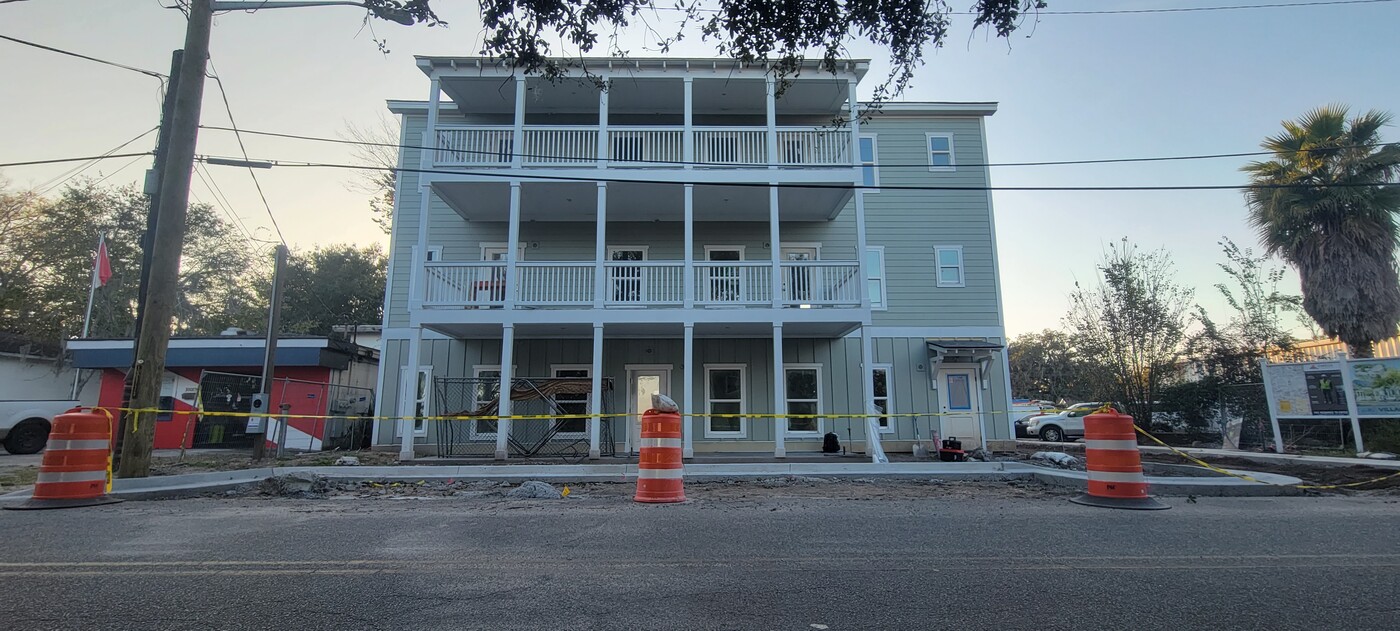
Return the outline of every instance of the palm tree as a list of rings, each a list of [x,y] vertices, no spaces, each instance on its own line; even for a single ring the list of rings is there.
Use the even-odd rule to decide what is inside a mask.
[[[1391,114],[1374,110],[1348,120],[1348,107],[1330,104],[1311,111],[1296,121],[1283,121],[1284,132],[1263,141],[1262,147],[1275,154],[1272,160],[1247,164],[1242,170],[1250,174],[1254,187],[1245,191],[1250,220],[1268,254],[1277,255],[1297,269],[1301,279],[1304,309],[1326,332],[1347,344],[1354,357],[1372,357],[1374,342],[1395,335],[1400,314],[1400,276],[1397,272],[1396,254],[1400,208],[1400,144],[1383,144],[1378,131],[1390,122]]]

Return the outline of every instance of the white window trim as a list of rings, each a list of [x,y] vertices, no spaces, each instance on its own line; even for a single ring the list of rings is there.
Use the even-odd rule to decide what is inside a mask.
[[[816,414],[824,414],[824,390],[822,376],[822,365],[815,363],[789,363],[784,365],[784,371],[797,370],[814,370],[816,374],[816,380],[817,390],[815,402],[817,407]],[[824,433],[824,419],[818,418],[815,425],[817,430],[811,432],[787,430],[784,436],[798,438],[820,438]],[[785,406],[794,400],[785,388]],[[786,374],[783,374],[784,383],[786,386]],[[806,398],[797,401],[807,402]]]
[[[857,147],[856,161],[861,171],[861,184],[864,185],[863,170],[867,164],[873,168],[874,177],[873,188],[867,188],[863,189],[865,193],[879,193],[880,179],[878,140],[878,134],[872,133],[863,133],[859,136],[862,140],[867,138],[871,140],[872,148],[872,161],[867,163],[860,159],[859,144]]]
[[[649,246],[641,245],[611,245],[607,247],[607,261],[612,262],[612,255],[618,251],[641,251],[643,256],[642,261],[649,260]]]
[[[880,254],[880,263],[877,277],[872,277],[873,270],[869,269],[868,261],[867,259],[866,279],[867,287],[863,287],[862,290],[868,292],[868,281],[879,279],[881,288],[880,293],[880,302],[878,306],[872,304],[872,311],[887,311],[889,306],[888,303],[888,284],[885,246],[881,245],[867,245],[867,251],[878,251]]]
[[[477,431],[477,422],[474,420],[468,429],[468,440],[494,440],[498,432],[481,432]],[[494,365],[477,365],[473,367],[473,376],[478,379],[482,378],[482,374],[486,372],[494,372],[499,374],[501,370],[501,366],[498,364]],[[512,374],[516,374],[516,368],[513,364]]]
[[[746,255],[746,246],[740,245],[704,245],[703,249],[705,256],[704,262],[711,262],[709,256],[712,251],[738,251],[741,261],[747,260]],[[723,261],[718,261],[722,263]]]
[[[953,134],[947,133],[937,133],[927,132],[924,146],[925,152],[925,156],[929,163],[929,168],[930,172],[951,172],[956,171],[956,162],[954,139]],[[932,151],[930,140],[935,137],[948,139],[948,151],[950,166],[934,166],[932,158]]]
[[[443,247],[439,245],[437,246],[427,246],[427,255],[425,258],[425,262],[438,262],[442,261]]]
[[[592,375],[592,366],[589,364],[553,364],[550,368],[550,376],[553,378],[558,378],[558,372],[563,371],[581,371],[585,373],[586,377],[591,379]],[[587,430],[585,426],[585,429],[579,432],[560,432],[555,436],[564,437],[580,438],[587,436]],[[588,410],[591,410],[591,394],[583,400]]]
[[[484,242],[480,244],[480,260],[485,261],[489,260],[487,254],[489,250],[507,250],[509,245],[505,242]],[[525,260],[526,247],[523,243],[518,246],[517,260],[521,261]]]
[[[739,402],[740,414],[745,414],[745,409],[747,405],[747,364],[703,364],[704,380],[703,384],[705,397],[706,415],[704,423],[704,438],[748,438],[748,428],[747,417],[740,416],[740,429],[736,432],[712,431],[709,416],[712,412],[712,407],[710,373],[715,370],[738,370],[740,377],[740,397]]]
[[[885,372],[886,388],[886,403],[885,414],[889,424],[879,428],[879,433],[884,434],[895,434],[897,417],[893,416],[896,412],[894,408],[894,389],[892,375],[892,364],[877,364],[872,364],[872,370],[882,370]],[[872,403],[875,398],[874,394],[872,389],[871,397]]]
[[[416,374],[407,366],[400,367],[401,390],[406,385],[414,388],[413,392],[408,394],[415,397],[413,409],[417,409],[417,379],[421,378],[422,374],[427,373],[427,384],[423,401],[423,416],[432,416],[433,396],[433,388],[432,377],[433,365],[420,365]],[[413,421],[413,436],[418,437],[425,437],[427,433],[427,420],[416,417]],[[395,424],[395,436],[402,436],[399,422]],[[407,384],[402,382],[414,380]]]
[[[963,247],[959,245],[934,246],[934,261],[938,287],[966,287],[966,268]],[[958,255],[958,262],[959,278],[957,281],[945,280],[943,276],[943,270],[944,266],[941,261],[940,255],[942,251],[956,251]]]

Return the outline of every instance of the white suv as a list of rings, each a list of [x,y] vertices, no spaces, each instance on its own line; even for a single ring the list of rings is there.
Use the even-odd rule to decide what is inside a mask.
[[[1083,417],[1093,413],[1105,404],[1098,402],[1087,402],[1073,405],[1061,412],[1031,417],[1025,420],[1024,430],[1027,435],[1037,437],[1043,441],[1054,442],[1071,441],[1083,437],[1085,432]]]

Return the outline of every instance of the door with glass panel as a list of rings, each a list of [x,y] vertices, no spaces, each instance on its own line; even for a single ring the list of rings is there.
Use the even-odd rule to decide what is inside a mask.
[[[621,304],[641,304],[646,302],[645,268],[638,265],[617,265],[616,262],[643,261],[647,260],[647,248],[630,246],[615,246],[608,248],[609,260],[615,264],[608,266],[610,294],[609,298],[612,303]]]
[[[816,278],[817,269],[810,266],[804,266],[799,263],[818,260],[818,248],[809,246],[782,246],[780,254],[784,261],[798,263],[788,265],[783,277],[785,300],[800,303],[810,303],[815,299],[819,299],[819,278]]]
[[[652,394],[669,395],[670,366],[628,367],[628,410],[629,418],[626,448],[628,453],[638,453],[640,444],[641,414],[652,407]]]
[[[736,303],[742,301],[744,286],[741,267],[736,266],[712,265],[706,267],[706,276],[702,286],[705,301],[720,303],[732,302]],[[738,248],[712,247],[706,249],[707,260],[711,262],[743,261],[743,250]]]

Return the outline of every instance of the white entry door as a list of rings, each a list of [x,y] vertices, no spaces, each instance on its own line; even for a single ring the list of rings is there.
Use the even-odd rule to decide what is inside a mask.
[[[647,260],[647,246],[610,246],[608,250],[609,258],[614,264],[607,267],[611,294],[608,301],[617,304],[641,304],[647,301],[646,293],[645,268],[641,266],[622,265],[615,264],[619,262],[642,261]]]
[[[938,394],[941,417],[941,426],[940,439],[957,438],[963,443],[963,448],[969,450],[980,445],[982,440],[980,400],[980,388],[978,382],[978,374],[975,368],[945,368],[938,371]]]
[[[629,420],[627,432],[626,447],[627,453],[638,453],[640,444],[640,417],[652,404],[651,395],[655,393],[669,395],[670,375],[671,368],[668,364],[656,366],[629,366],[627,370],[628,378],[628,408]]]
[[[794,266],[789,267],[783,275],[784,301],[789,302],[807,303],[813,300],[814,291],[815,269],[811,267]],[[781,258],[785,261],[796,262],[816,261],[819,256],[818,248],[811,246],[793,246],[783,245],[780,252]]]

